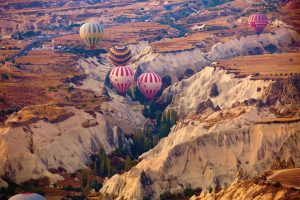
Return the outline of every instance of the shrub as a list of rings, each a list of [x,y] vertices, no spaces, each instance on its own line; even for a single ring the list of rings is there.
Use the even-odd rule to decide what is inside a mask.
[[[165,192],[160,195],[160,200],[167,200],[171,198],[172,196],[172,194],[168,191]]]
[[[68,91],[69,92],[70,92],[74,90],[74,88],[71,84],[70,87],[69,85],[67,89]]]
[[[209,186],[207,189],[210,194],[213,190],[212,186]]]
[[[49,92],[57,92],[58,91],[57,88],[56,88],[53,86],[49,86],[48,89]]]
[[[184,196],[189,197],[194,195],[194,190],[190,187],[186,187],[188,188],[185,188],[183,192],[184,192]]]
[[[2,79],[4,80],[8,80],[9,79],[9,75],[7,74],[1,74]]]
[[[81,190],[81,188],[77,188],[70,185],[63,187],[63,190],[68,191],[73,191],[80,192]]]
[[[278,181],[276,181],[274,185],[276,188],[277,186],[277,188],[281,186],[281,183]]]

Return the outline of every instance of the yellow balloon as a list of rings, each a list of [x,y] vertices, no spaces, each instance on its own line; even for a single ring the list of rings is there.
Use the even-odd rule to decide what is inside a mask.
[[[95,49],[97,44],[99,43],[102,38],[104,30],[101,24],[100,24],[93,22],[90,22],[83,24],[80,28],[79,32],[80,36],[91,49]]]

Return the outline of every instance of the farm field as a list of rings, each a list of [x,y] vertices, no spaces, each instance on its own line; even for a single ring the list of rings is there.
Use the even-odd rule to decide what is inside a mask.
[[[255,56],[249,56],[239,57],[227,60],[219,61],[221,62],[217,65],[229,71],[238,74],[236,75],[247,76],[252,75],[254,79],[276,79],[286,77],[295,74],[300,74],[300,55],[299,51],[294,53],[272,54],[259,55]]]
[[[116,44],[117,42],[130,43],[136,43],[137,41],[146,40],[150,41],[155,39],[159,33],[166,34],[172,34],[172,30],[169,26],[165,25],[158,24],[153,22],[140,22],[138,23],[129,23],[121,25],[113,26],[106,29],[103,36],[103,40],[100,44],[102,49],[109,50],[112,44]],[[71,34],[73,35],[68,35],[54,38],[55,45],[84,45],[84,44],[78,34]]]

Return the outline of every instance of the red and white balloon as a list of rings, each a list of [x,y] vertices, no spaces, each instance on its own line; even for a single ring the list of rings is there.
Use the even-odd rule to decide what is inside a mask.
[[[295,0],[291,0],[293,1],[289,1],[287,4],[287,8],[290,9],[297,9],[298,7],[297,1]]]
[[[121,66],[117,67],[114,67],[110,73],[110,80],[111,82],[114,86],[120,93],[124,94],[134,81],[134,72],[130,67],[126,66]]]
[[[157,93],[161,88],[162,84],[162,81],[159,75],[155,73],[144,73],[140,75],[137,80],[137,85],[139,89],[148,100],[153,99]]]
[[[255,14],[251,15],[248,19],[248,24],[251,29],[257,34],[260,34],[268,24],[268,20],[266,16],[267,15],[261,14]]]
[[[15,195],[8,199],[11,200],[47,200],[44,197],[38,194],[34,193],[23,193]]]

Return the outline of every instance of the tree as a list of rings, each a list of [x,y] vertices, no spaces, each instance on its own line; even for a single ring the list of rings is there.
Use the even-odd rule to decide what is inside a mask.
[[[152,140],[152,147],[156,146],[158,143],[160,139],[158,135],[153,135]]]
[[[146,100],[144,96],[140,91],[136,85],[134,88],[134,95],[135,99],[133,99],[139,101],[143,106],[145,104]]]
[[[142,153],[143,153],[144,147],[144,135],[142,131],[140,130],[136,132],[133,138],[133,143],[132,147],[131,151],[132,149],[132,154],[136,157]]]
[[[144,148],[142,153],[148,151],[150,148],[151,150],[151,141],[146,135],[144,138]]]
[[[129,171],[131,168],[131,159],[129,155],[126,156],[125,165],[125,171]]]
[[[165,137],[168,133],[168,126],[166,117],[163,115],[161,120],[159,130],[159,134],[160,138]]]
[[[160,121],[162,116],[162,112],[159,110],[157,110],[155,114],[157,126],[158,128],[160,125]]]
[[[99,152],[97,157],[96,166],[96,174],[99,176],[107,176],[107,156],[105,150],[101,147],[100,146]]]
[[[170,123],[171,126],[175,125],[177,120],[177,113],[172,109],[171,108],[168,112],[168,119]]]
[[[81,184],[82,188],[86,188],[89,184],[89,171],[87,169],[83,169],[81,172],[82,177],[81,182]]]
[[[106,158],[106,165],[107,169],[106,174],[109,178],[110,176],[111,178],[112,172],[111,160],[108,158]]]
[[[101,161],[101,168],[100,175],[103,176],[107,176],[107,170],[108,172],[107,167],[107,160],[106,156],[102,158]]]

